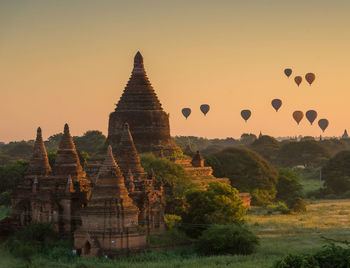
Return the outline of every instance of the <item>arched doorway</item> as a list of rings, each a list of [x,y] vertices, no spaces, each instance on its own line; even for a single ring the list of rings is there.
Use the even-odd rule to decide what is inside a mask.
[[[87,256],[90,254],[91,248],[91,243],[90,245],[89,241],[87,241],[84,246],[84,255]]]

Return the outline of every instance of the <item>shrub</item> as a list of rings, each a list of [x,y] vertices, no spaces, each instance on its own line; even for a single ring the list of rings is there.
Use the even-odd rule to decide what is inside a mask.
[[[292,207],[291,208],[293,212],[299,213],[303,213],[307,211],[306,203],[303,199],[299,197],[300,198],[296,198]]]
[[[240,254],[245,255],[253,253],[256,249],[259,244],[259,240],[257,236],[247,229],[241,226],[237,225],[213,225],[202,233],[197,243],[197,247],[199,252],[205,255],[226,254]]]
[[[216,182],[210,184],[207,190],[199,190],[197,189],[187,192],[186,197],[186,206],[182,218],[183,220],[182,227],[190,237],[198,237],[203,230],[207,228],[207,225],[216,224],[228,224],[241,223],[246,212],[246,209],[243,205],[241,200],[238,196],[238,191],[230,185]]]
[[[166,228],[169,230],[173,229],[175,227],[179,226],[181,221],[181,216],[170,214],[165,214],[164,216],[164,220]]]
[[[331,268],[336,267],[350,267],[350,248],[348,247],[345,248],[341,246],[338,246],[332,243],[326,245],[319,251],[313,254],[309,254],[289,255],[283,258],[279,261],[275,263],[274,267],[277,268],[309,267]]]
[[[274,203],[267,206],[268,214],[274,214],[272,213],[277,212],[283,214],[290,214],[291,211],[290,210],[284,202],[276,202],[278,203]]]
[[[10,206],[11,204],[11,192],[13,191],[6,191],[1,193],[0,194],[0,206]]]

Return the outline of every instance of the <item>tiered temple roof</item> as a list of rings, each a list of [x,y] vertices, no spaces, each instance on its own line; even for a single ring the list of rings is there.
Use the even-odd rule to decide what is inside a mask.
[[[31,175],[46,176],[51,172],[51,168],[49,163],[45,146],[43,141],[42,136],[41,128],[39,127],[38,126],[36,140],[34,145],[33,154],[31,160],[30,160],[28,169],[26,173],[27,175]]]
[[[68,124],[65,124],[64,128],[64,132],[57,152],[54,168],[54,175],[70,175],[74,177],[80,177],[86,175],[82,168],[72,137],[71,137]]]
[[[123,200],[123,205],[124,209],[132,208],[133,209],[137,208],[132,204],[132,200],[128,195],[128,191],[125,184],[123,175],[122,174],[117,163],[116,162],[113,155],[111,146],[109,146],[107,152],[104,162],[100,169],[92,194],[91,199],[89,202],[88,207],[101,207],[105,206],[105,201],[118,200]]]
[[[116,158],[121,170],[126,177],[130,171],[134,175],[136,180],[140,180],[139,176],[143,177],[145,176],[145,172],[141,165],[139,156],[134,144],[133,139],[131,135],[128,123],[125,123],[124,126],[119,146],[117,147],[117,151]]]
[[[180,150],[173,141],[170,136],[170,131],[168,114],[164,112],[160,102],[147,76],[145,70],[143,63],[143,57],[138,51],[134,59],[134,67],[131,76],[119,101],[114,112],[110,114],[108,134],[108,139],[109,143],[116,147],[119,143],[122,135],[124,122],[128,122],[130,126],[130,130],[134,139],[135,145],[139,152],[149,152],[162,153],[169,155],[174,151]]]

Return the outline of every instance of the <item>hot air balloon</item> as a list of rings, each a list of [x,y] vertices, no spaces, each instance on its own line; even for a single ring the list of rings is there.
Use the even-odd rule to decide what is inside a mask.
[[[277,112],[281,106],[282,105],[282,101],[279,99],[273,99],[271,103],[273,107],[276,111]]]
[[[321,128],[323,132],[325,131],[329,124],[329,121],[326,119],[320,119],[318,122],[319,127]]]
[[[247,121],[250,117],[251,115],[251,111],[249,110],[242,110],[241,113],[242,118],[247,122]]]
[[[302,120],[304,115],[302,111],[294,111],[293,114],[293,116],[294,120],[297,122],[298,126],[301,120]]]
[[[200,109],[205,116],[209,111],[210,109],[210,106],[207,104],[202,104],[200,107]]]
[[[310,87],[311,85],[315,79],[315,74],[313,73],[307,73],[305,76],[306,81],[310,84]]]
[[[302,81],[302,77],[300,76],[296,76],[294,79],[295,83],[299,86],[300,85]]]
[[[306,117],[310,123],[312,125],[314,121],[317,117],[317,112],[314,110],[308,110],[306,113]]]
[[[183,116],[187,119],[191,113],[191,109],[189,108],[183,108],[182,111]]]
[[[289,78],[292,73],[292,69],[288,68],[287,67],[284,71],[285,75]]]

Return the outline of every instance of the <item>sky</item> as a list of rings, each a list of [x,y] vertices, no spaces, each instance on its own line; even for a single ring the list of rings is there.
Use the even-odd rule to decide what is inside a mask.
[[[315,109],[318,113],[318,119],[327,118],[330,123],[323,136],[340,136],[346,128],[350,130],[350,89],[349,85],[350,63],[350,0],[310,0],[306,1],[256,0],[147,0],[142,1],[96,0],[0,0],[0,142],[34,139],[37,127],[41,126],[44,138],[63,131],[63,127],[66,122],[70,125],[72,135],[82,135],[85,131],[97,129],[107,135],[109,113],[113,111],[131,74],[134,54],[139,50],[142,54],[148,76],[166,112],[170,113],[171,135],[187,135],[211,138],[239,137],[243,133],[265,134],[273,136],[285,136],[306,135],[318,136],[322,133],[316,121],[312,127],[304,118],[298,126],[292,118],[293,111]],[[304,80],[298,88],[293,80],[296,75],[304,76],[307,72],[314,72],[317,78],[311,87]],[[280,98],[284,104],[276,114],[270,103],[273,98]],[[242,109],[251,109],[252,115],[246,124],[240,115]],[[211,109],[205,118],[199,109],[200,104],[209,104]],[[180,110],[185,107],[192,108],[192,113],[186,121]],[[283,73],[284,68],[293,68],[293,75],[288,79]]]

